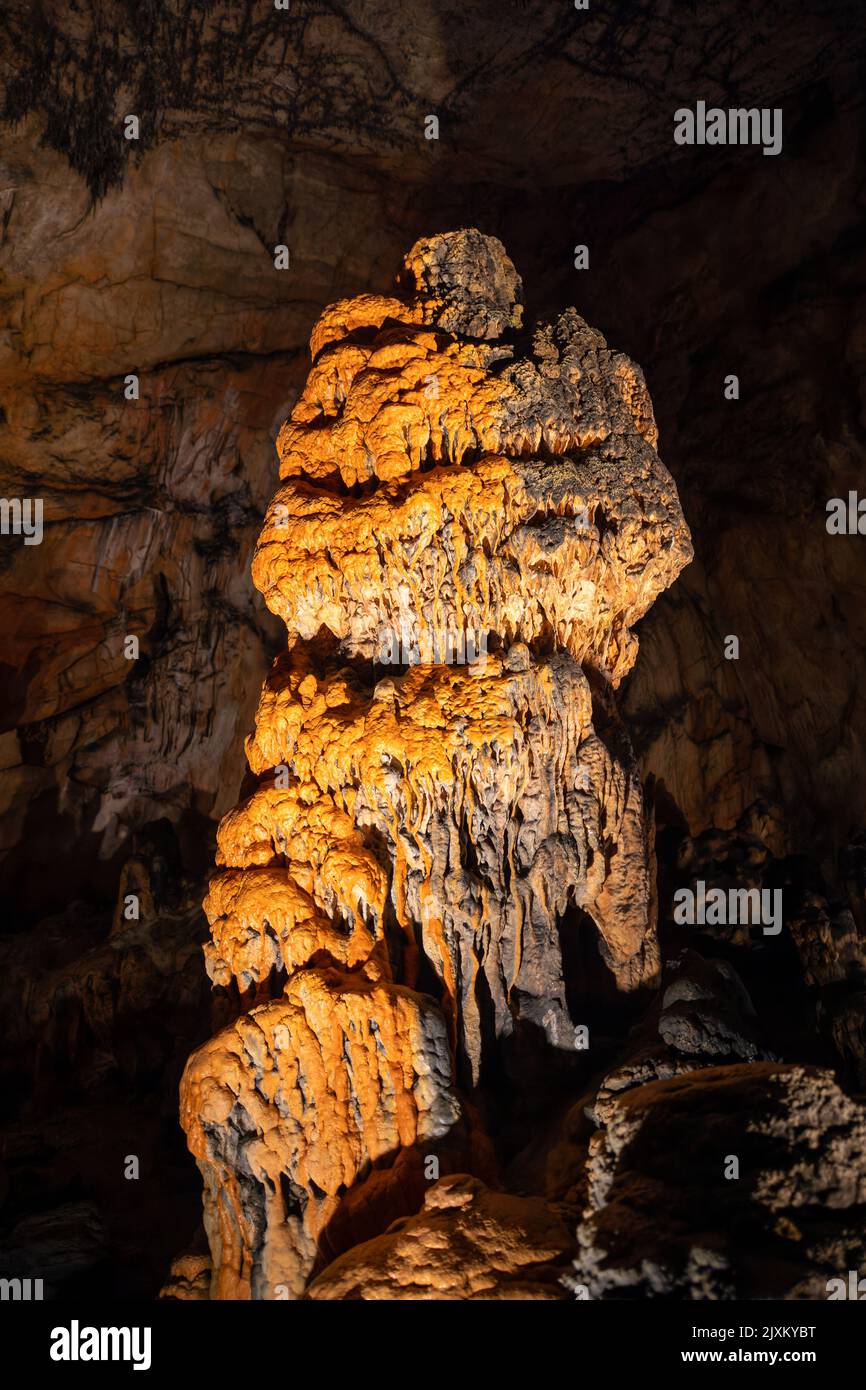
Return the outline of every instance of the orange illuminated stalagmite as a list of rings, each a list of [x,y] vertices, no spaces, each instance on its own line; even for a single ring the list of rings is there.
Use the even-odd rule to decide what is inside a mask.
[[[499,242],[470,230],[421,240],[407,256],[400,298],[364,296],[329,307],[313,330],[310,378],[277,443],[282,469],[252,565],[255,583],[287,627],[289,643],[267,680],[246,754],[259,786],[219,827],[218,869],[205,902],[212,938],[205,951],[210,978],[265,997],[191,1057],[182,1082],[182,1120],[205,1181],[205,1221],[212,1257],[211,1297],[298,1298],[328,1261],[405,1214],[440,1252],[441,1275],[407,1278],[413,1240],[403,1240],[392,1296],[497,1296],[498,1279],[484,1275],[490,1240],[473,1244],[472,1276],[454,1277],[436,1231],[448,1220],[534,1234],[500,1242],[532,1297],[533,1278],[520,1272],[563,1248],[560,1229],[518,1197],[493,1198],[476,1178],[424,1183],[461,1165],[496,1170],[480,1117],[490,1088],[531,1086],[538,1067],[568,1067],[576,1049],[574,934],[593,949],[611,991],[624,997],[655,983],[658,971],[650,856],[642,789],[612,694],[637,657],[632,627],[692,555],[674,483],[658,458],[653,413],[641,372],[570,309],[521,343],[521,282]],[[388,1296],[389,1260],[374,1258],[376,1297]],[[335,1275],[325,1297],[356,1285]]]

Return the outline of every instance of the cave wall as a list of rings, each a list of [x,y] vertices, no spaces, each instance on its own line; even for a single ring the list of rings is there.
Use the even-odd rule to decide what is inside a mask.
[[[4,1160],[9,1192],[0,1216],[11,1249],[24,1252],[70,1228],[55,1280],[113,1280],[119,1291],[155,1291],[177,1238],[147,1244],[122,1174],[126,1154],[141,1155],[140,1204],[195,1219],[198,1186],[176,1129],[176,1086],[186,1055],[238,1010],[229,990],[212,997],[199,955],[206,931],[199,907],[219,821],[244,783],[243,742],[279,632],[249,580],[251,552],[276,475],[275,437],[304,383],[309,329],[327,302],[364,292],[388,293],[403,251],[419,236],[469,225],[502,239],[528,283],[539,315],[569,302],[642,366],[652,393],[665,461],[677,484],[698,558],[640,625],[641,653],[622,700],[663,838],[730,832],[756,799],[766,803],[775,854],[808,857],[831,897],[844,898],[864,816],[864,571],[856,537],[827,537],[824,504],[858,485],[864,452],[863,47],[855,4],[622,6],[580,14],[563,5],[294,6],[286,13],[247,3],[128,6],[109,0],[67,13],[12,0],[0,18],[4,96],[0,172],[0,464],[3,496],[44,498],[45,536],[39,547],[2,537],[2,848],[4,1072],[14,1103]],[[674,146],[672,111],[696,100],[783,108],[784,152]],[[141,896],[142,920],[126,922],[119,906],[129,891]],[[724,661],[724,635],[740,636],[740,661]],[[724,400],[724,376],[739,375],[741,400]],[[140,140],[122,138],[129,112],[140,117]],[[575,244],[589,246],[590,270],[574,269]],[[290,269],[274,269],[275,245],[290,247]],[[440,139],[424,139],[427,114],[439,115]],[[140,399],[125,399],[127,374],[140,376]],[[139,636],[139,659],[125,659],[125,635]]]

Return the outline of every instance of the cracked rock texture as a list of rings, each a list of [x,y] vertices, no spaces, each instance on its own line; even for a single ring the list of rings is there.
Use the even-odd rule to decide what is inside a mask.
[[[582,1050],[568,992],[589,986],[571,964],[588,937],[614,992],[624,997],[657,984],[659,969],[648,825],[636,766],[609,693],[637,651],[629,625],[692,557],[689,537],[672,481],[659,460],[651,406],[640,372],[570,311],[535,336],[529,360],[507,338],[521,320],[521,283],[500,242],[470,230],[423,240],[406,257],[407,298],[329,308],[312,335],[312,376],[277,444],[283,472],[300,480],[271,503],[253,565],[255,582],[287,626],[290,648],[267,679],[247,752],[257,790],[223,820],[218,837],[220,870],[205,901],[213,938],[205,957],[216,984],[235,978],[242,993],[288,976],[283,993],[232,1024],[192,1058],[181,1084],[181,1119],[205,1180],[205,1223],[213,1260],[212,1297],[269,1298],[280,1285],[299,1297],[321,1254],[318,1239],[369,1175],[406,1185],[403,1154],[447,1135],[461,1114],[454,1081],[471,1093],[500,1073],[527,1087],[542,1063]],[[402,663],[387,676],[367,635],[393,620],[419,645],[424,627],[460,630],[471,620],[496,649],[464,665]],[[328,459],[350,459],[341,482],[358,484],[352,440],[371,493],[347,494]],[[485,376],[475,339],[494,343],[506,373]],[[421,420],[412,385],[432,373],[438,385]],[[414,466],[408,502],[393,487]],[[505,499],[514,486],[524,499],[514,517]],[[462,499],[474,488],[487,525]],[[353,341],[360,325],[375,332],[360,350]],[[487,1286],[466,1272],[466,1297]],[[315,510],[308,524],[298,521],[298,505]]]

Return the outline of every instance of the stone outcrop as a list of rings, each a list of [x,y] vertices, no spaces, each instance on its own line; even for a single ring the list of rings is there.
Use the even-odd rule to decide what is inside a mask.
[[[631,629],[692,555],[674,486],[655,451],[657,432],[642,372],[571,310],[537,331],[528,354],[520,355],[502,335],[521,324],[520,284],[512,268],[504,273],[493,239],[468,231],[419,243],[406,259],[406,276],[418,289],[409,304],[369,297],[328,309],[310,341],[315,364],[297,406],[278,439],[282,482],[268,511],[252,569],[257,586],[294,637],[313,638],[323,625],[338,637],[344,654],[376,660],[384,635],[394,630],[413,646],[432,628],[493,633],[506,649],[517,642],[559,648],[618,683],[635,662],[636,646]]]
[[[605,1126],[589,1142],[588,1205],[578,1228],[579,1254],[568,1282],[578,1296],[594,1298],[672,1297],[690,1299],[827,1298],[827,1280],[860,1266],[866,1251],[862,1222],[866,1205],[866,1108],[844,1094],[828,1071],[772,1063],[757,1063],[704,1070],[630,1089],[609,1112]]]
[[[641,372],[571,310],[522,341],[521,282],[499,242],[470,230],[423,240],[406,257],[401,298],[360,297],[328,308],[311,335],[312,372],[278,443],[282,481],[269,508],[253,562],[254,582],[287,627],[289,646],[265,682],[246,756],[257,786],[219,827],[217,872],[204,903],[212,929],[205,960],[215,984],[237,983],[243,998],[266,997],[192,1056],[182,1083],[182,1121],[205,1180],[205,1223],[213,1260],[212,1297],[300,1297],[337,1228],[345,1245],[360,1239],[347,1209],[384,1210],[413,1183],[406,1171],[479,1126],[470,1097],[499,1073],[526,1084],[534,1067],[574,1062],[581,1050],[572,993],[588,986],[572,963],[577,952],[595,952],[612,991],[626,998],[656,985],[659,969],[649,831],[640,779],[611,694],[636,659],[634,624],[692,556],[674,484],[658,458],[652,409]],[[564,1251],[543,1232],[521,1257],[493,1259],[494,1279],[472,1258],[458,1285],[451,1271],[467,1223],[492,1221],[491,1249],[512,1199],[451,1186],[428,1192],[427,1206],[473,1210],[448,1225],[455,1246],[423,1296],[479,1296],[505,1278],[512,1295],[527,1268]],[[325,1298],[368,1278],[376,1290],[390,1261],[385,1247],[317,1288]],[[466,634],[480,634],[454,665],[428,641],[431,633]],[[428,1238],[425,1215],[396,1237],[398,1263]],[[520,1203],[502,1252],[520,1239]]]
[[[351,1299],[422,1300],[554,1300],[566,1297],[562,1281],[564,1257],[574,1243],[564,1224],[541,1198],[516,1196],[490,1190],[476,1179],[461,1174],[441,1180],[428,1189],[421,1212],[395,1222],[382,1237],[360,1244],[334,1261],[310,1286],[305,1297],[314,1301]]]
[[[658,994],[627,1042],[624,1053],[605,1074],[587,1110],[596,1124],[605,1125],[612,1106],[629,1090],[656,1080],[667,1079],[720,1062],[751,1061],[768,1058],[753,1004],[735,970],[724,960],[706,960],[691,950],[667,962]]]
[[[732,830],[712,829],[698,836],[683,838],[678,848],[674,878],[678,886],[693,887],[700,880],[707,890],[736,888],[778,894],[784,917],[785,938],[782,950],[787,953],[798,979],[788,992],[789,1006],[798,1007],[832,1048],[848,1079],[861,1087],[866,1077],[866,1033],[862,1024],[866,994],[866,944],[862,922],[863,887],[860,845],[853,842],[845,852],[850,877],[842,893],[834,893],[814,864],[800,856],[785,855],[779,810],[761,802],[749,807]],[[737,947],[745,960],[762,949],[760,940],[745,923],[717,925],[704,924],[701,930],[707,937]]]

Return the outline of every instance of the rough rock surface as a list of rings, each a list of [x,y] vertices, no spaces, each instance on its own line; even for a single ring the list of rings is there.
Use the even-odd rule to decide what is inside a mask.
[[[866,1252],[862,1226],[866,1204],[866,1107],[846,1096],[827,1071],[767,1063],[704,1070],[629,1090],[609,1112],[606,1127],[590,1141],[588,1207],[578,1228],[579,1252],[571,1282],[592,1298],[664,1296],[693,1299],[826,1297],[826,1280],[858,1266]],[[738,1174],[729,1171],[731,1158],[739,1162]]]
[[[206,906],[214,928],[208,966],[217,983],[235,974],[243,989],[278,965],[294,970],[321,952],[350,967],[382,952],[389,929],[405,982],[415,984],[424,964],[444,989],[443,1003],[474,1081],[480,1076],[485,1051],[522,1019],[543,1030],[554,1048],[571,1046],[559,930],[570,906],[586,914],[585,930],[597,929],[602,959],[623,992],[654,980],[657,965],[642,793],[632,759],[608,748],[593,730],[591,689],[579,667],[565,654],[534,661],[523,644],[471,667],[419,666],[365,688],[348,673],[329,679],[279,666],[265,689],[249,761],[263,776],[254,795],[224,819],[218,839],[220,862],[229,866],[212,883]],[[279,788],[268,765],[288,767],[292,784]],[[484,1000],[475,981],[481,971],[487,980]],[[375,856],[376,845],[383,847],[392,867]]]
[[[282,997],[245,1014],[194,1055],[184,1075],[181,1119],[206,1182],[205,1228],[209,1238],[215,1273],[213,1298],[275,1298],[280,1285],[294,1297],[302,1293],[317,1256],[317,1239],[337,1211],[343,1194],[378,1164],[422,1144],[433,1151],[454,1125],[460,1112],[451,1087],[451,1062],[443,1019],[431,1002],[402,988],[319,970],[303,970],[292,976]],[[396,1187],[409,1187],[405,1164],[397,1162],[388,1174]]]
[[[673,482],[656,455],[657,430],[642,373],[571,310],[537,332],[527,356],[502,340],[505,328],[520,324],[520,281],[493,239],[468,231],[419,243],[406,259],[407,275],[420,288],[408,303],[367,297],[360,306],[338,304],[326,312],[310,340],[315,364],[291,420],[277,438],[283,483],[269,507],[252,568],[256,584],[293,637],[313,638],[323,624],[341,639],[344,653],[377,659],[384,635],[395,630],[414,646],[432,629],[494,633],[501,643],[552,644],[618,682],[632,667],[637,648],[630,630],[693,555]],[[352,339],[363,328],[375,336],[361,345]],[[414,323],[431,324],[439,332],[418,332]]]
[[[310,1300],[376,1299],[549,1300],[565,1297],[561,1281],[563,1258],[573,1244],[571,1234],[542,1199],[491,1191],[476,1179],[461,1174],[441,1180],[428,1189],[421,1212],[395,1222],[382,1237],[359,1245],[335,1260],[308,1288],[306,1296]]]
[[[861,850],[855,841],[844,854],[849,866],[848,891],[833,893],[814,864],[800,856],[785,854],[778,811],[758,802],[728,831],[713,829],[694,837],[686,836],[679,845],[673,879],[678,888],[703,882],[706,888],[745,888],[778,895],[785,927],[775,958],[786,956],[798,978],[796,991],[789,991],[789,1001],[798,1003],[819,1033],[828,1040],[847,1077],[861,1088],[866,1077],[866,1034],[863,1027],[866,951],[862,907],[863,900]],[[745,959],[768,954],[767,942],[746,923],[711,925],[706,923],[699,929],[706,939],[722,943]]]
[[[659,969],[647,823],[637,769],[609,695],[637,652],[630,626],[692,556],[674,485],[655,452],[656,428],[641,373],[571,311],[535,335],[532,359],[520,357],[506,335],[520,323],[521,282],[499,242],[471,230],[424,240],[406,256],[407,297],[339,304],[326,311],[312,335],[313,372],[278,445],[285,483],[270,506],[253,565],[255,582],[287,625],[290,647],[266,681],[247,757],[258,787],[220,826],[217,874],[205,903],[213,935],[205,957],[215,984],[235,979],[243,992],[286,974],[285,992],[232,1024],[192,1058],[182,1082],[182,1122],[205,1179],[205,1223],[213,1259],[213,1297],[269,1297],[279,1285],[300,1296],[320,1254],[318,1239],[372,1168],[391,1163],[395,1183],[406,1151],[446,1137],[460,1115],[451,1072],[471,1091],[501,1070],[525,1084],[532,1045],[571,1056],[581,1050],[568,999],[568,954],[589,934],[616,991],[625,996],[656,983]],[[462,665],[417,661],[425,630],[460,632],[471,624],[496,648]],[[381,674],[381,634],[396,626],[409,643],[390,676]]]
[[[172,1262],[169,1276],[160,1291],[159,1297],[175,1301],[209,1301],[212,1275],[211,1257],[203,1227],[202,1227],[195,1242],[186,1250],[177,1255]]]
[[[655,1080],[666,1079],[706,1066],[715,1061],[752,1061],[766,1056],[753,1004],[736,972],[725,960],[706,960],[692,951],[668,962],[656,1000],[628,1040],[624,1058],[607,1071],[595,1095],[588,1113],[597,1124],[605,1124],[611,1108],[626,1090]]]

